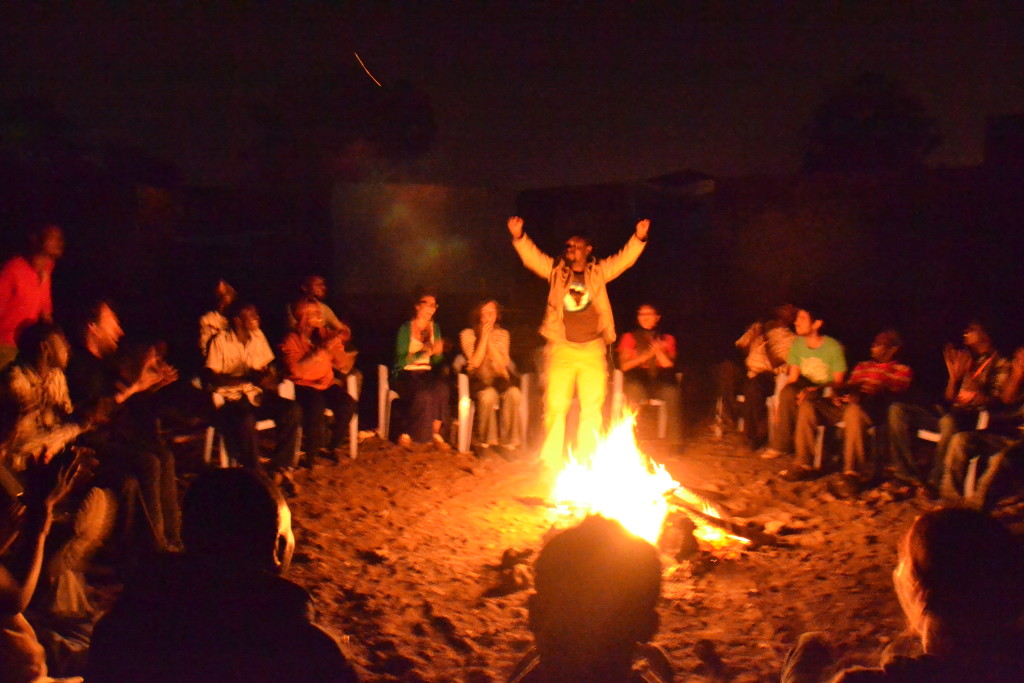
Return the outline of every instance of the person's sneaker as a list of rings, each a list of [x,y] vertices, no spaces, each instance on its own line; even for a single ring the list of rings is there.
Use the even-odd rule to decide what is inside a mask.
[[[432,438],[432,442],[435,448],[441,451],[451,451],[452,447],[448,444],[440,434],[433,434]]]
[[[398,439],[397,444],[402,448],[408,450],[413,450],[413,443],[410,434],[401,434]]]
[[[785,453],[776,449],[770,447],[766,447],[759,452],[759,457],[763,459],[775,459],[781,457],[785,455]]]

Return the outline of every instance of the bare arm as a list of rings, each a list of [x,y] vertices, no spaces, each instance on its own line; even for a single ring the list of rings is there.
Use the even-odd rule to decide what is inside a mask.
[[[0,566],[0,614],[11,616],[23,612],[27,607],[33,596],[41,570],[44,547],[53,519],[53,509],[67,494],[82,476],[88,473],[83,466],[85,456],[79,453],[72,463],[60,470],[51,489],[29,498],[24,513],[24,522],[20,534],[29,539],[26,562],[15,572]],[[36,467],[42,466],[37,462]]]

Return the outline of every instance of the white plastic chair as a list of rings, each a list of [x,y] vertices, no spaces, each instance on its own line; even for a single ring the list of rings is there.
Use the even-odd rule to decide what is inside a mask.
[[[219,433],[214,425],[209,425],[206,431],[204,443],[203,462],[208,466],[211,462],[214,443],[216,440],[218,447],[218,466],[223,468],[239,466],[237,461],[228,455],[225,445],[223,435]],[[294,383],[285,378],[278,386],[278,395],[288,400],[294,400],[295,396]],[[256,431],[263,431],[275,428],[276,424],[272,418],[256,421],[255,426]],[[214,391],[211,396],[215,409],[220,409],[225,403],[224,397]],[[301,447],[302,431],[299,427],[296,437],[295,451],[297,454]]]
[[[616,368],[613,372],[612,381],[612,417],[614,421],[622,418],[625,400],[624,393],[624,374],[622,370]],[[657,408],[658,412],[657,421],[657,434],[659,439],[665,439],[667,435],[668,422],[669,418],[667,405],[664,400],[653,398],[642,401],[641,406],[648,406]],[[682,373],[676,373],[675,377],[677,384],[681,384]],[[738,423],[738,428],[742,431],[742,417]],[[719,412],[722,408],[720,397],[718,407]]]
[[[469,377],[467,373],[459,372],[457,376],[458,400],[458,422],[457,445],[460,453],[467,453],[471,451],[472,433],[476,410],[475,402],[471,396]],[[520,391],[522,395],[519,406],[520,439],[522,444],[526,444],[528,431],[529,405],[529,393],[533,377],[529,374],[520,375]],[[495,407],[495,411],[500,410],[500,401]]]
[[[390,388],[390,368],[385,365],[378,365],[378,436],[383,440],[388,440],[391,412],[391,405],[394,400],[398,398],[398,394]]]

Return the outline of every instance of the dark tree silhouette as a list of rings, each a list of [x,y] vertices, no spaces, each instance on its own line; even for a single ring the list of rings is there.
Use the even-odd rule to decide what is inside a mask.
[[[809,145],[804,160],[804,171],[865,172],[895,171],[921,167],[929,154],[937,148],[941,140],[935,119],[928,114],[919,98],[905,90],[902,85],[885,75],[872,72],[864,72],[852,79],[842,83],[828,93],[805,131]]]

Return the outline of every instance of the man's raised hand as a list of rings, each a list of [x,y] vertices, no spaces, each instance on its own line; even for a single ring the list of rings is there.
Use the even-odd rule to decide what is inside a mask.
[[[643,219],[638,221],[636,225],[636,235],[641,241],[646,241],[648,234],[650,223],[650,219]]]
[[[524,223],[523,219],[517,216],[513,216],[508,219],[507,225],[510,233],[514,239],[519,239],[523,234],[523,229]]]

